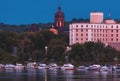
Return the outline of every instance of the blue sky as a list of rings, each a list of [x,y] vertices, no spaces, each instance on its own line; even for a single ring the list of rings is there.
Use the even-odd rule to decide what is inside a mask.
[[[107,18],[109,11],[111,15],[111,18],[120,18],[120,0],[5,0],[0,0],[0,22],[2,22],[8,24],[26,24],[37,23],[41,23],[54,22],[54,15],[57,10],[58,4],[59,6],[59,1],[60,1],[60,4],[65,15],[65,20],[69,21],[73,18],[89,18],[89,13],[92,11],[100,11],[104,12],[104,17]]]

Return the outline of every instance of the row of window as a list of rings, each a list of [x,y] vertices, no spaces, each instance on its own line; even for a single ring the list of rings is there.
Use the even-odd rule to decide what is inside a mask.
[[[106,31],[106,33],[110,30],[99,30],[95,29],[90,31],[95,32],[105,32]],[[119,30],[111,30],[111,32],[115,32],[118,33]],[[81,29],[81,32],[84,32],[85,30]],[[76,29],[76,32],[78,32],[78,29]],[[87,31],[88,33],[88,29],[86,29],[86,33]]]
[[[107,39],[102,38],[104,39],[99,38],[101,39],[94,39],[96,38],[90,40],[94,41],[98,41],[97,40],[103,41],[107,41]],[[117,37],[116,39],[111,38],[111,41],[116,41],[114,40],[119,41]],[[76,38],[76,42],[77,41],[80,39]],[[81,41],[83,41],[83,38],[81,38]],[[86,38],[86,41],[88,41],[88,38]]]
[[[102,28],[100,27],[107,28],[107,24],[106,26],[104,25],[91,25],[91,27],[95,27],[100,28],[98,27]],[[111,25],[111,29],[112,28],[115,26]],[[116,28],[118,28],[118,25],[116,25]],[[78,25],[75,26],[78,27]],[[80,26],[83,27],[83,25]],[[88,27],[88,25],[85,26]]]
[[[104,34],[93,34],[95,35],[91,34],[91,36],[104,36],[102,37],[106,36],[107,38],[107,33],[106,35]],[[111,34],[111,37],[115,36],[113,35],[115,34]],[[116,34],[116,38],[117,37],[120,35]],[[84,36],[84,34],[81,34],[81,36]],[[78,36],[78,33],[75,35]],[[85,35],[88,36],[88,34]]]

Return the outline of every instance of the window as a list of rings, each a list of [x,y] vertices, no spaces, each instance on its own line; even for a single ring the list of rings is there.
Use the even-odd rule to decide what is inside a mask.
[[[106,27],[107,29],[107,24]]]
[[[118,38],[116,38],[116,41],[118,41]]]
[[[88,32],[88,29],[86,29],[86,32]]]
[[[75,26],[78,27],[78,25]]]
[[[88,38],[85,39],[88,40]]]
[[[111,41],[113,41],[113,38],[111,38]]]
[[[83,34],[80,35],[83,36]]]
[[[118,28],[118,25],[115,27]]]
[[[116,34],[116,37],[118,37],[118,34]]]
[[[88,25],[85,26],[88,27]]]
[[[115,31],[118,33],[118,30]]]
[[[111,34],[111,37],[113,37],[113,34]]]
[[[83,25],[80,26],[83,27]]]
[[[75,39],[78,40],[78,38]]]
[[[81,32],[83,32],[83,29],[81,29]]]
[[[113,25],[110,27],[113,28]]]
[[[113,30],[110,31],[113,32]]]
[[[76,29],[76,32],[78,32],[78,29]]]
[[[78,34],[75,35],[78,36]]]
[[[88,36],[88,34],[85,35]]]
[[[83,40],[83,38],[80,39]]]
[[[97,29],[99,26],[100,25],[97,25]]]

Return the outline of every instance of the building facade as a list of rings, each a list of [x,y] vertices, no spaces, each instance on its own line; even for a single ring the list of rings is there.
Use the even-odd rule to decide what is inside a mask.
[[[55,14],[54,20],[55,22],[54,23],[55,29],[56,29],[60,32],[64,31],[65,19],[64,13],[62,11],[60,6],[59,5],[58,10]]]
[[[106,45],[110,45],[118,50],[120,49],[120,24],[116,23],[115,21],[111,19],[105,19],[107,20],[103,21],[103,13],[101,12],[92,12],[90,15],[90,23],[73,23],[69,25],[69,44],[72,45],[76,43],[83,43],[91,41],[95,42],[99,41],[98,40],[102,42]]]

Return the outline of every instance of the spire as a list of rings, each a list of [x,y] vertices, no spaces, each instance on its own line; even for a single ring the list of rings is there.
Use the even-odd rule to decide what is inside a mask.
[[[60,5],[58,8],[59,12],[61,9]]]

